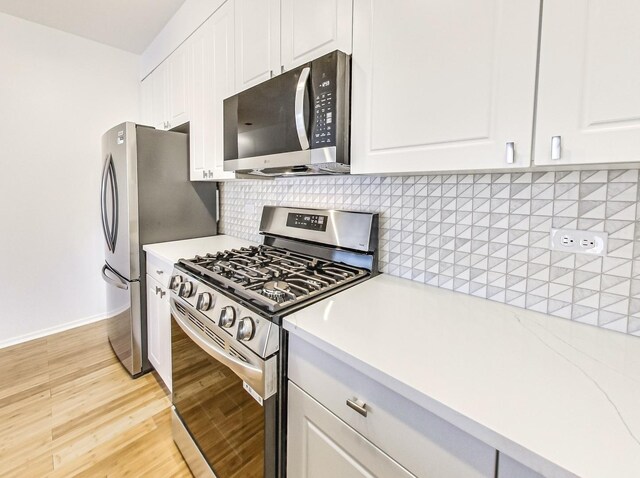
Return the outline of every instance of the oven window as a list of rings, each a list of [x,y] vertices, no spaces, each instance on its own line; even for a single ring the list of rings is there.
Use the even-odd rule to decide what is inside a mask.
[[[242,380],[229,369],[203,351],[172,321],[172,360],[173,402],[180,417],[218,478],[260,478],[272,475],[271,470],[265,470],[265,452],[275,456],[275,437],[265,437],[265,422],[267,422],[267,434],[274,428],[268,421],[275,420],[276,396],[272,397],[261,406],[244,390]],[[267,459],[269,469],[271,460],[270,455]]]

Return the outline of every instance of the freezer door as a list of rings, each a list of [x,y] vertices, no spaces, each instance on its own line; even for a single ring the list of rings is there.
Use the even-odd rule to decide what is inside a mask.
[[[102,276],[107,285],[107,301],[108,311],[112,314],[108,321],[108,335],[109,341],[114,351],[123,365],[133,377],[143,372],[143,336],[141,316],[140,291],[140,281],[128,281],[120,275],[107,264],[102,267]]]
[[[138,279],[140,275],[139,245],[138,198],[136,130],[134,123],[124,123],[113,128],[103,135],[102,140],[103,165],[100,198],[103,231],[105,242],[105,259],[109,266],[129,281]]]

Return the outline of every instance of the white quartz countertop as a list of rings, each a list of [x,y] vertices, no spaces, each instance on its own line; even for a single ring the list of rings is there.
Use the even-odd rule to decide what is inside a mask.
[[[191,258],[199,254],[213,253],[257,244],[231,236],[223,235],[217,235],[185,240],[144,245],[143,250],[167,262],[175,263],[182,258]]]
[[[569,476],[613,478],[640,477],[640,339],[514,307],[385,275],[381,275],[285,317],[285,328],[478,438],[546,476]]]

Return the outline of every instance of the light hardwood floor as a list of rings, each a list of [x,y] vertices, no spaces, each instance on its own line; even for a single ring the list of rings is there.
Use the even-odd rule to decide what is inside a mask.
[[[188,477],[192,476],[171,438],[170,401],[153,373],[135,380],[131,379],[117,360],[108,343],[104,321],[0,350],[0,476],[5,477]]]

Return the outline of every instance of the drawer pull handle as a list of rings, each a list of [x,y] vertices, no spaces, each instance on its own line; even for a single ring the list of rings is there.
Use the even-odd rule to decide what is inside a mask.
[[[363,402],[357,399],[347,399],[346,402],[347,406],[348,406],[363,416],[366,417],[368,412],[366,408],[366,403]]]
[[[161,275],[165,272],[162,270],[156,270],[156,273],[159,275]]]

